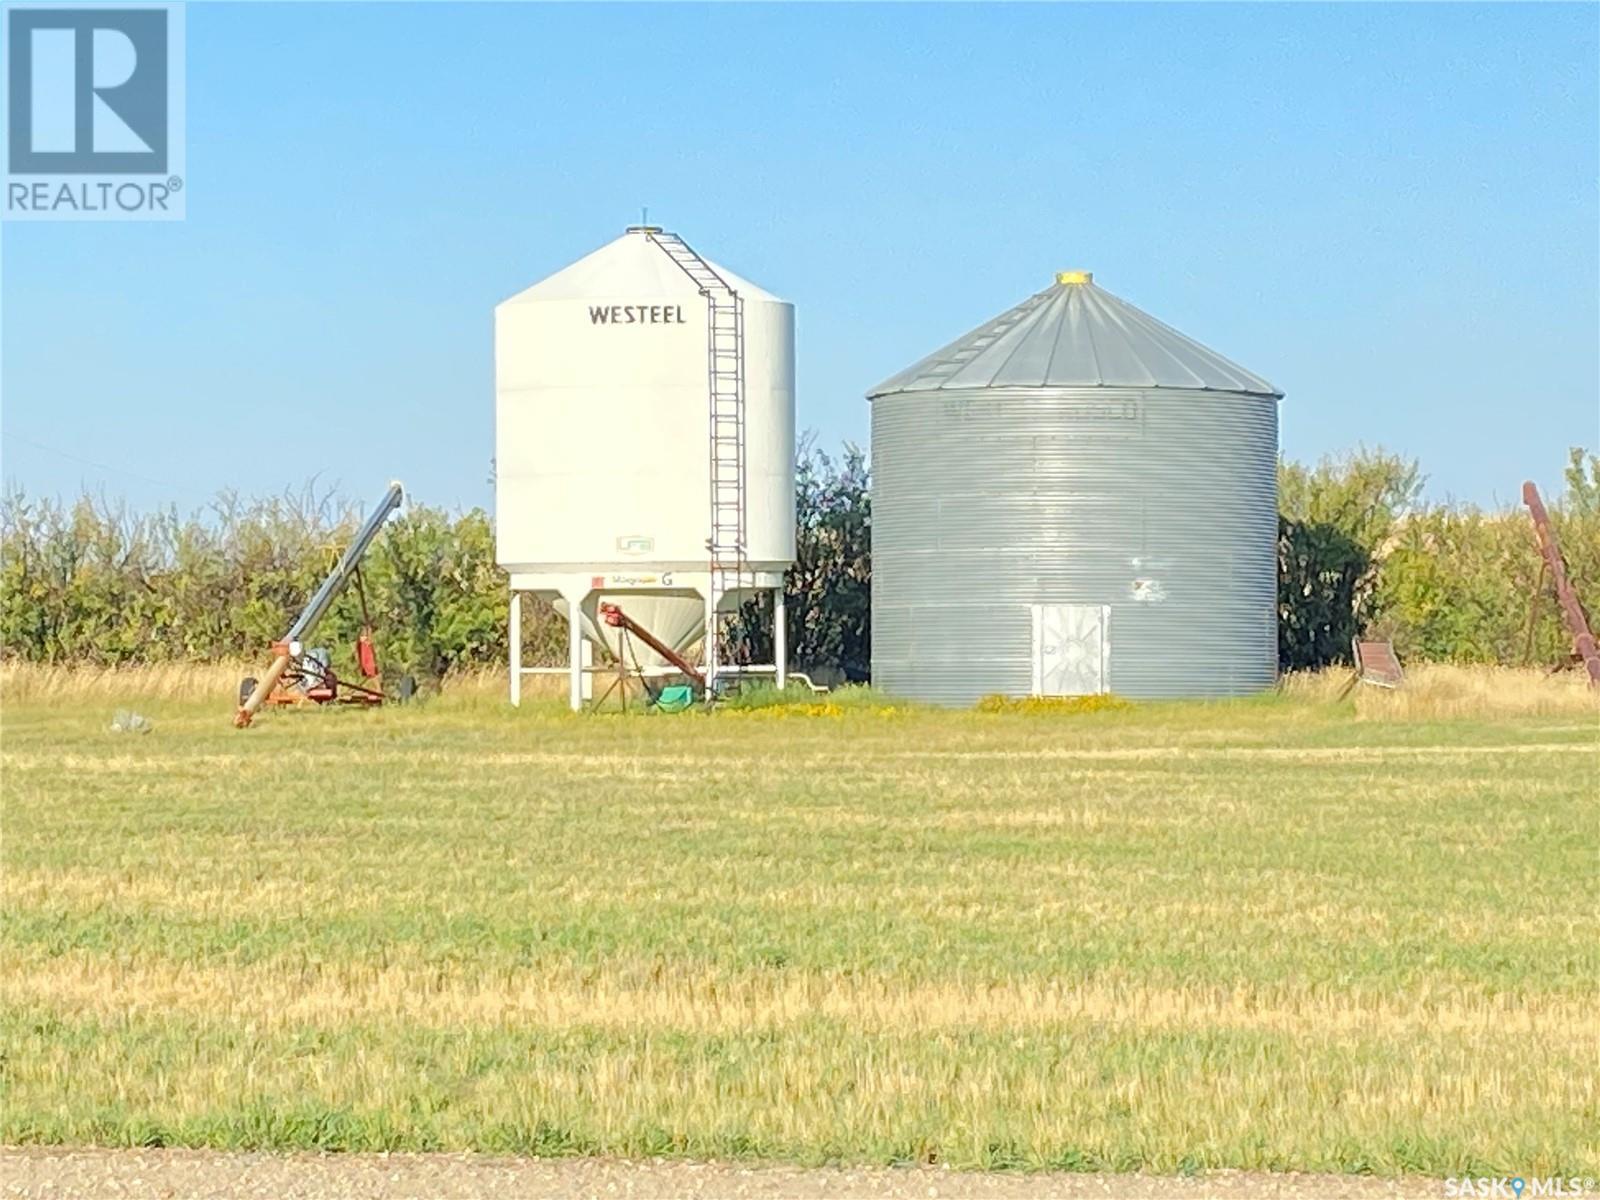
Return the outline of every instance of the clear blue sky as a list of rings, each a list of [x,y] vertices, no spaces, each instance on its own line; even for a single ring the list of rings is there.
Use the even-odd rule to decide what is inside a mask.
[[[1282,387],[1283,450],[1309,458],[1366,440],[1420,457],[1436,496],[1509,501],[1525,475],[1555,484],[1568,445],[1600,443],[1597,6],[715,6],[189,5],[187,222],[7,225],[3,231],[3,467],[7,480],[47,494],[99,488],[141,504],[199,505],[220,486],[271,492],[318,474],[364,501],[398,475],[420,500],[487,506],[492,434],[491,306],[618,234],[642,205],[708,254],[798,305],[799,422],[830,444],[867,437],[866,387],[1045,285],[1056,268],[1090,267],[1101,284]]]

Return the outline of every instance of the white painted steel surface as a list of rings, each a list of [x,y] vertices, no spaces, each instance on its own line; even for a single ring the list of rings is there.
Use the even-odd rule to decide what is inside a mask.
[[[633,230],[495,307],[496,439],[496,558],[518,588],[546,596],[564,616],[574,600],[581,610],[577,631],[616,654],[619,633],[597,618],[599,603],[615,603],[664,642],[685,653],[702,641],[709,588],[710,434],[707,301],[684,269],[642,231]],[[746,532],[750,587],[724,598],[718,610],[735,607],[745,594],[775,584],[794,559],[794,307],[716,263],[709,264],[743,300]],[[660,657],[635,641],[630,654],[646,667],[662,666]]]
[[[495,311],[497,561],[509,571],[705,570],[709,509],[707,303],[681,268],[641,233],[629,233],[499,305]],[[784,569],[794,557],[794,391],[793,306],[717,265],[745,302],[748,557],[752,567]]]

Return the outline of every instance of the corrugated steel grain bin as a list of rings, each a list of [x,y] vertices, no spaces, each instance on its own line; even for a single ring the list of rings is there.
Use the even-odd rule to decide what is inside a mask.
[[[966,706],[986,695],[1075,695],[1111,692],[1132,698],[1237,696],[1268,688],[1276,679],[1277,388],[1098,287],[1087,272],[1066,272],[1050,287],[871,390],[873,503],[872,668],[874,682],[896,696]]]

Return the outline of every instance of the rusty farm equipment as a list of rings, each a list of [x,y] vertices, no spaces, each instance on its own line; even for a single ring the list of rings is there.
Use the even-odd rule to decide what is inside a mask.
[[[1523,484],[1523,499],[1532,520],[1543,560],[1540,577],[1533,599],[1535,614],[1546,578],[1551,583],[1562,618],[1572,639],[1574,652],[1569,661],[1572,665],[1581,662],[1587,671],[1590,688],[1600,688],[1600,650],[1590,626],[1587,614],[1570,580],[1555,530],[1535,484],[1529,480]],[[1533,622],[1531,612],[1529,631],[1530,651],[1532,643]]]
[[[246,677],[240,685],[234,725],[244,729],[263,706],[350,704],[372,707],[390,700],[407,701],[416,689],[411,675],[403,676],[392,695],[383,691],[360,568],[361,561],[404,496],[402,484],[392,481],[382,500],[370,514],[345,552],[283,637],[270,646],[271,663],[262,678]],[[335,675],[326,650],[304,644],[337,597],[353,582],[360,597],[363,621],[355,646],[355,661],[362,681],[355,683]]]
[[[603,602],[599,607],[599,616],[606,625],[618,629],[620,634],[616,658],[617,672],[615,680],[596,701],[596,706],[615,692],[626,711],[630,686],[637,685],[643,688],[648,704],[667,712],[682,711],[693,703],[694,693],[706,693],[707,681],[705,673],[625,613],[619,605]],[[677,670],[690,683],[664,686],[651,679],[635,659],[631,669],[628,663],[631,652],[630,639],[636,639]]]

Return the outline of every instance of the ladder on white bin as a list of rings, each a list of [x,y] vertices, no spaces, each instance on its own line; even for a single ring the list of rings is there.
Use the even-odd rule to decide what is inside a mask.
[[[707,696],[714,694],[719,670],[719,612],[722,600],[730,592],[753,589],[755,581],[748,559],[747,522],[744,313],[742,299],[718,272],[677,234],[648,228],[645,234],[682,268],[708,302],[708,352],[710,527],[708,542],[710,584],[706,626],[705,673]]]

